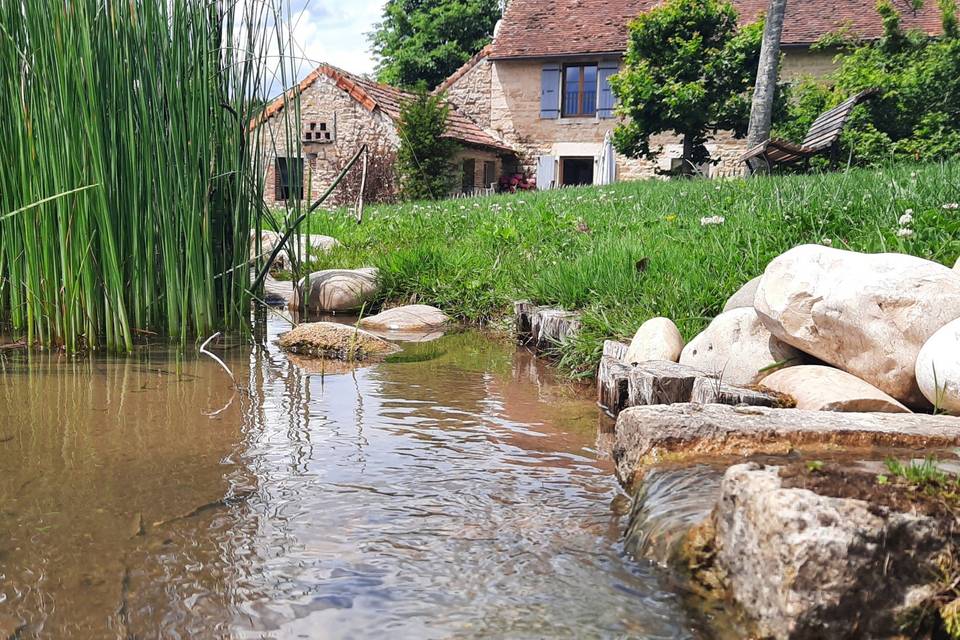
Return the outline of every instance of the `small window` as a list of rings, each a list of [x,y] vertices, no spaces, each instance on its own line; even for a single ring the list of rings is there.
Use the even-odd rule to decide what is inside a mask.
[[[562,115],[566,117],[585,116],[592,116],[596,114],[597,92],[597,67],[594,63],[590,65],[574,65],[565,67],[563,78],[564,85],[563,94]]]
[[[474,159],[464,159],[462,165],[462,193],[472,193],[475,188],[476,166]]]
[[[303,158],[295,158],[277,157],[275,161],[275,200],[282,201],[293,199],[303,200]]]
[[[495,175],[495,161],[484,161],[484,187],[490,187],[497,179]]]

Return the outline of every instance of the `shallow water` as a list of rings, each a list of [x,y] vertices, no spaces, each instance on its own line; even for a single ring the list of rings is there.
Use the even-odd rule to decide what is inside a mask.
[[[558,383],[526,353],[476,334],[460,334],[409,347],[410,358],[341,374],[308,374],[277,351],[270,339],[284,326],[270,323],[263,347],[223,346],[215,349],[233,371],[240,393],[214,361],[161,348],[141,349],[134,357],[81,359],[8,352],[0,356],[0,637],[23,622],[21,637],[318,638],[600,638],[683,638],[699,635],[652,563],[634,560],[623,550],[624,502],[610,467],[594,450],[599,412],[582,390]]]

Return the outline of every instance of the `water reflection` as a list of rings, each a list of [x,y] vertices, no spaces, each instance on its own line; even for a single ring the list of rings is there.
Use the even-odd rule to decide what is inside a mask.
[[[664,590],[651,566],[629,560],[620,545],[622,522],[610,505],[619,494],[608,463],[593,452],[598,414],[589,393],[554,382],[528,355],[474,334],[455,335],[409,347],[419,357],[333,375],[309,373],[278,352],[270,340],[283,326],[269,322],[263,348],[232,347],[218,350],[245,388],[225,410],[211,417],[235,395],[228,379],[214,362],[147,349],[135,359],[79,361],[11,356],[1,363],[0,504],[0,613],[28,623],[23,637],[445,638],[450,637],[599,637],[678,638],[692,635],[676,598]]]

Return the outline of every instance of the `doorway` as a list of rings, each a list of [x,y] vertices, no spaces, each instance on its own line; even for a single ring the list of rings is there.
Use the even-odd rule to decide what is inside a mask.
[[[594,158],[590,157],[563,157],[560,162],[560,184],[564,186],[570,186],[589,185],[593,184],[594,178]]]

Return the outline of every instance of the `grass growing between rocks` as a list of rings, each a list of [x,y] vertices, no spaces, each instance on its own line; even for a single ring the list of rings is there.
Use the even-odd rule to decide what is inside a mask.
[[[727,298],[746,281],[762,272],[769,260],[797,244],[818,243],[865,252],[903,252],[951,265],[960,253],[960,160],[944,164],[905,165],[821,175],[760,177],[748,180],[641,182],[523,194],[369,208],[360,226],[348,211],[312,215],[310,232],[336,236],[344,245],[319,259],[312,268],[378,266],[383,284],[379,302],[396,301],[432,304],[465,321],[483,322],[509,313],[512,301],[519,298],[583,311],[583,329],[577,338],[560,349],[561,365],[576,375],[592,375],[604,338],[629,339],[643,320],[660,315],[672,318],[688,341],[720,312]]]

